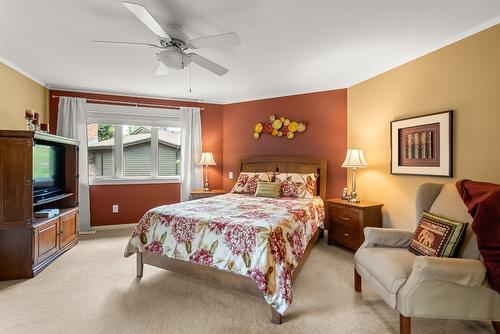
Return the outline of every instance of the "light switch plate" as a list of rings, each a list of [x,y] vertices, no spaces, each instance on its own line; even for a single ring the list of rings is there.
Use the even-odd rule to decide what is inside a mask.
[[[235,178],[234,177],[234,176],[233,172],[229,172],[228,178],[231,179]]]
[[[112,208],[112,212],[114,213],[118,213],[119,211],[119,206],[117,205],[113,205]]]

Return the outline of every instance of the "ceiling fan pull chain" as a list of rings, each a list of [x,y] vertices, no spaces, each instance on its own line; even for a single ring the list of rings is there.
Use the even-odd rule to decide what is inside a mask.
[[[192,78],[192,65],[190,65],[189,68],[189,93],[191,93],[191,88],[192,84],[191,86]]]

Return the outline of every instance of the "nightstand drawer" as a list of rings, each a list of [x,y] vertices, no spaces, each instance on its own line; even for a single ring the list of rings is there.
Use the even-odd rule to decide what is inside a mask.
[[[351,203],[345,200],[339,199],[330,199],[326,201],[327,207],[328,244],[336,243],[345,247],[355,250],[364,242],[363,228],[367,227],[382,227],[382,221],[381,210],[382,204],[373,203],[364,201],[356,203]]]
[[[335,224],[339,224],[343,225],[347,227],[357,226],[359,221],[359,216],[358,211],[351,210],[346,208],[333,207],[332,209],[331,207],[331,216]]]
[[[349,227],[342,225],[333,223],[333,240],[337,243],[347,247],[353,248],[357,248],[358,234],[357,227]]]

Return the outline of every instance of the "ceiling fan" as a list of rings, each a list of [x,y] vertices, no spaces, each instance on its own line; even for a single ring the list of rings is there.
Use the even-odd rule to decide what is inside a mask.
[[[236,33],[232,32],[191,39],[182,31],[182,27],[178,25],[167,25],[165,30],[143,5],[130,2],[122,2],[122,4],[153,32],[159,38],[159,45],[135,42],[108,41],[100,40],[92,41],[95,43],[101,43],[118,45],[141,46],[146,46],[159,50],[157,57],[159,65],[155,73],[157,75],[167,75],[169,69],[181,70],[188,66],[193,62],[209,71],[221,76],[226,74],[229,70],[196,53],[187,53],[187,49],[215,48],[220,47],[240,45],[241,43]]]

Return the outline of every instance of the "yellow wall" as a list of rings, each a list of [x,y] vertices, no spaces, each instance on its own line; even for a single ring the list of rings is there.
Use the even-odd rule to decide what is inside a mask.
[[[348,89],[348,146],[352,148],[363,148],[369,167],[358,172],[358,194],[361,199],[384,203],[384,226],[412,228],[415,221],[415,191],[417,186],[424,182],[452,182],[463,178],[500,183],[500,24],[354,86]],[[444,178],[413,176],[390,176],[390,121],[401,118],[442,111],[454,110],[454,179]]]
[[[26,129],[26,123],[24,119],[25,109],[33,109],[40,114],[41,123],[48,123],[48,89],[39,84],[4,64],[0,62],[0,129],[12,129],[21,130]]]

